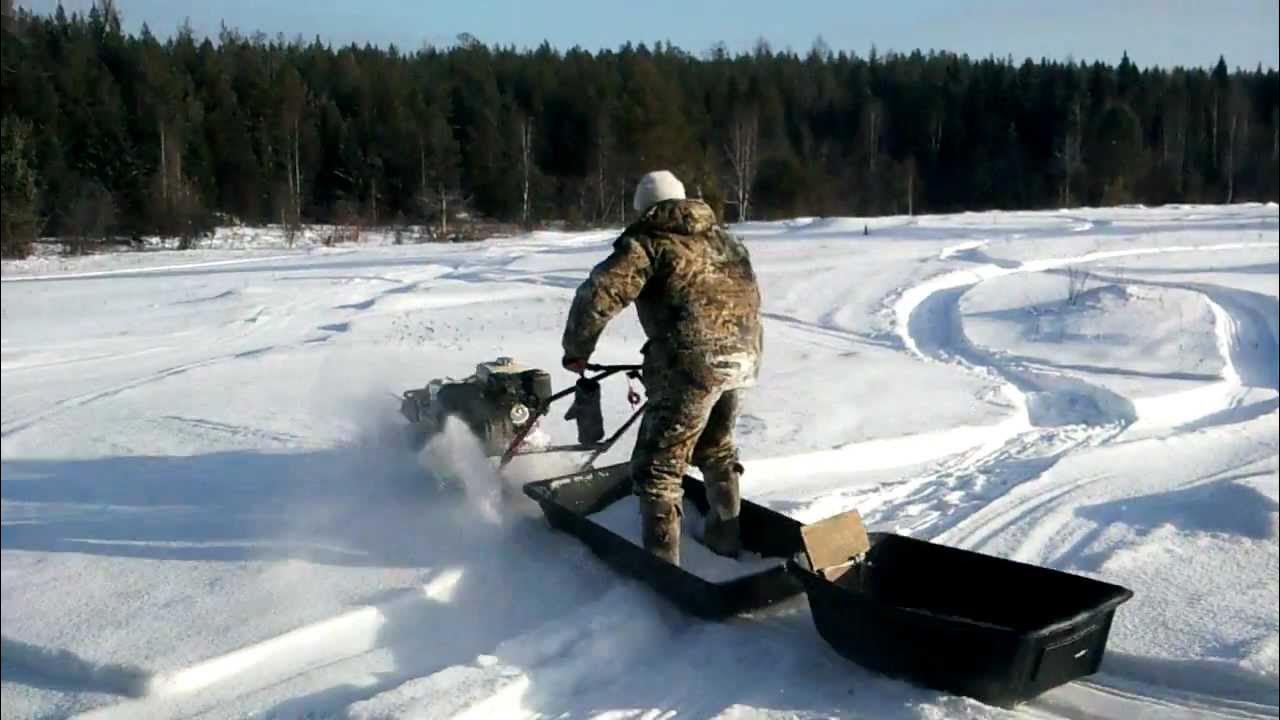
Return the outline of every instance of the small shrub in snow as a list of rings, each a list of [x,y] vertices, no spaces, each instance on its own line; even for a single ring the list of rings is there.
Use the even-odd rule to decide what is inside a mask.
[[[1079,301],[1087,290],[1091,279],[1090,273],[1076,266],[1071,266],[1067,268],[1067,279],[1068,283],[1067,298],[1068,304],[1073,306],[1077,305]]]

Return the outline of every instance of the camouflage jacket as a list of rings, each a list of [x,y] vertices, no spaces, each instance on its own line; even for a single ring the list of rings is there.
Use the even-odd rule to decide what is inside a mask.
[[[747,250],[740,241],[720,228],[710,207],[700,200],[667,200],[652,206],[616,240],[612,254],[594,268],[575,294],[562,340],[566,357],[589,358],[606,324],[633,301],[646,336],[646,363],[680,368],[706,386],[739,387],[755,383],[762,350],[759,289]]]

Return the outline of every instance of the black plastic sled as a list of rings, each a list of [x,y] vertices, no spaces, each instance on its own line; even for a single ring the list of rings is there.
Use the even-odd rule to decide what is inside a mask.
[[[626,464],[526,484],[524,492],[538,503],[552,527],[576,536],[615,570],[643,582],[693,616],[716,620],[767,606],[805,592],[818,634],[839,653],[860,666],[922,686],[974,698],[995,706],[1012,707],[1050,689],[1098,671],[1116,609],[1134,595],[1126,588],[1072,574],[888,533],[868,533],[855,510],[808,525],[743,499],[740,524],[744,549],[781,560],[778,567],[723,583],[714,583],[670,564],[592,520],[591,516],[627,496],[631,490]],[[685,497],[705,513],[707,505],[703,483],[688,476],[684,480]]]
[[[869,533],[861,560],[831,568],[802,553],[788,567],[803,580],[817,632],[842,655],[862,666],[927,687],[971,697],[991,705],[1010,707],[1099,669],[1116,609],[1134,595],[1126,588],[1067,573],[887,533]]]
[[[631,485],[627,464],[620,464],[526,484],[523,492],[538,503],[551,526],[578,538],[615,571],[645,583],[687,613],[703,619],[718,620],[767,606],[800,594],[803,589],[799,580],[788,571],[786,563],[801,547],[800,522],[746,500],[742,501],[740,520],[743,550],[778,559],[778,566],[721,583],[712,582],[657,557],[636,544],[594,521],[591,515],[630,495]],[[696,478],[685,476],[683,483],[685,495],[704,514],[708,508],[704,485]]]

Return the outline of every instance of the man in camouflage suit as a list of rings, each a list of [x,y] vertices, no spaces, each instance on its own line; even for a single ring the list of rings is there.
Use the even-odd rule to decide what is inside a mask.
[[[575,294],[563,337],[564,367],[581,374],[606,324],[633,301],[648,341],[644,346],[643,377],[648,403],[631,461],[632,482],[641,507],[644,548],[678,565],[682,511],[682,477],[690,461],[703,472],[710,508],[704,524],[703,543],[718,554],[735,557],[740,549],[739,524],[741,466],[732,436],[742,389],[756,383],[762,347],[759,288],[744,244],[718,227],[714,212],[704,201],[685,199],[683,186],[667,171],[647,174],[638,185],[633,206],[642,214],[616,241],[611,255],[594,268]]]

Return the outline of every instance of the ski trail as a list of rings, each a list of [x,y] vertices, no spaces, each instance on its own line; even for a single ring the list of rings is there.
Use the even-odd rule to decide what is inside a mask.
[[[1065,547],[1070,558],[1084,549],[1094,536],[1082,529],[1074,509],[1092,500],[1140,494],[1141,483],[1131,479],[1119,490],[1105,462],[1084,465],[1093,470],[1056,472],[1059,461],[1083,447],[1105,447],[1123,452],[1137,451],[1113,441],[1149,434],[1145,452],[1161,452],[1148,444],[1189,423],[1215,415],[1229,414],[1254,392],[1276,397],[1277,316],[1274,299],[1243,291],[1193,283],[1163,283],[1201,293],[1212,313],[1217,350],[1224,363],[1221,380],[1183,392],[1098,404],[1096,421],[1049,426],[1036,413],[1068,392],[1084,389],[1086,398],[1109,400],[1082,381],[1044,374],[997,359],[968,342],[957,314],[960,296],[982,281],[1020,272],[1038,272],[1111,258],[1179,252],[1211,252],[1249,247],[1271,247],[1270,243],[1235,243],[1207,246],[1182,246],[1093,253],[1079,257],[1035,260],[1009,269],[990,264],[947,274],[904,292],[894,308],[904,346],[924,360],[954,362],[984,375],[1001,377],[1007,391],[1022,393],[1032,431],[1001,423],[991,433],[1008,432],[997,452],[973,451],[923,478],[872,490],[853,488],[821,500],[829,514],[856,505],[870,525],[980,551],[998,537],[1012,559],[1044,565]],[[1073,717],[1106,716],[1157,714],[1162,717],[1244,717],[1275,716],[1274,680],[1235,668],[1183,668],[1183,663],[1112,653],[1098,678],[1087,685],[1071,684],[1037,705]],[[1220,475],[1275,457],[1273,440],[1252,445],[1217,474],[1189,479],[1187,487],[1201,487]],[[1178,448],[1189,458],[1198,457],[1184,446]],[[1258,420],[1246,427],[1257,432]],[[1198,695],[1197,687],[1215,696]]]
[[[1274,401],[1280,393],[1280,328],[1280,311],[1274,298],[1250,292],[1201,283],[1178,283],[1124,279],[1131,284],[1187,290],[1198,293],[1203,297],[1213,316],[1216,344],[1224,365],[1219,381],[1180,392],[1133,399],[1138,418],[1130,434],[1137,435],[1150,431],[1195,426],[1198,422],[1213,418],[1216,424],[1229,421],[1245,403]]]
[[[151,347],[136,351],[116,353],[100,353],[83,356],[64,358],[41,362],[23,363],[10,361],[0,361],[0,369],[6,374],[12,374],[57,369],[70,365],[88,363],[116,362],[120,360],[142,357],[147,355],[172,350],[173,346],[161,346]],[[40,349],[43,353],[51,349],[46,347]]]
[[[952,456],[989,443],[992,437],[1013,434],[1022,429],[1023,424],[1017,417],[995,426],[966,426],[931,432],[846,444],[830,450],[745,461],[752,473],[774,477],[781,475],[817,475],[854,473],[890,469]]]
[[[226,323],[223,327],[232,329],[201,345],[205,355],[199,359],[173,364],[124,381],[52,402],[44,409],[35,413],[10,420],[0,425],[0,438],[8,438],[64,413],[190,372],[229,361],[254,358],[276,350],[280,345],[267,343],[261,336],[269,336],[280,327],[287,326],[295,316],[301,301],[293,300],[270,308],[264,305],[255,306],[249,314]],[[118,363],[123,360],[155,354],[194,349],[178,343],[166,346],[153,346],[141,351],[114,355],[97,360],[103,363]],[[228,352],[227,348],[233,344],[245,349]]]
[[[1000,360],[968,342],[959,319],[956,306],[964,292],[984,281],[1019,273],[1044,272],[1069,266],[1119,258],[1174,253],[1207,252],[1274,247],[1271,243],[1248,242],[1205,245],[1184,245],[1095,252],[1077,256],[1029,261],[1010,268],[994,264],[942,274],[904,291],[893,305],[897,332],[907,350],[922,360],[956,362],[987,377],[997,377],[1005,380],[1005,393],[1022,399],[1015,407],[1028,409],[1027,424],[1034,425],[1077,424],[1081,419],[1087,424],[1131,424],[1143,416],[1134,402],[1103,389],[1061,374],[1043,372]],[[1237,366],[1241,354],[1232,349],[1240,347],[1240,326],[1250,327],[1250,337],[1262,334],[1256,321],[1239,319],[1246,314],[1240,311],[1230,312],[1211,297],[1206,296],[1215,317],[1215,329],[1226,368],[1223,381],[1232,389],[1242,386]],[[1056,416],[1064,410],[1057,403],[1063,397],[1094,403],[1094,407],[1067,413],[1066,423]],[[1144,399],[1148,422],[1160,415],[1153,410],[1161,407],[1161,396]],[[974,248],[972,243],[942,250],[943,258]],[[1203,292],[1201,287],[1186,284],[1187,289]],[[1012,427],[1002,423],[992,429]],[[1222,402],[1210,412],[1223,408]],[[1181,422],[1166,422],[1167,427]],[[1269,339],[1274,344],[1274,332]]]
[[[871,523],[887,523],[897,531],[926,536],[942,532],[1015,485],[1037,477],[1074,448],[1105,443],[1135,426],[1143,431],[1166,430],[1236,407],[1244,393],[1238,368],[1243,347],[1256,347],[1260,335],[1263,361],[1244,354],[1250,367],[1266,366],[1268,338],[1273,348],[1275,337],[1253,313],[1227,308],[1206,294],[1215,319],[1215,331],[1225,367],[1222,381],[1186,391],[1132,400],[1081,379],[1061,373],[1045,371],[999,357],[967,340],[958,306],[963,295],[981,282],[1018,273],[1045,272],[1065,267],[1118,258],[1172,253],[1211,252],[1274,247],[1271,243],[1247,242],[1206,245],[1183,245],[1098,252],[1012,264],[990,262],[938,275],[903,291],[892,304],[896,331],[906,350],[923,361],[956,364],[995,383],[1013,410],[1007,419],[993,425],[960,427],[930,433],[847,444],[834,449],[744,462],[753,473],[774,478],[822,475],[843,475],[944,461],[923,476],[887,484],[849,485],[797,505],[788,511],[807,518],[825,517],[857,506]],[[978,240],[942,249],[940,259],[966,256],[986,244]],[[1180,286],[1203,294],[1205,288]]]
[[[1074,264],[1145,254],[1199,251],[1218,251],[1272,246],[1267,243],[1232,243],[1201,246],[1186,246],[1098,252],[1085,255],[1037,261],[1010,268],[991,264],[939,275],[904,291],[892,305],[898,336],[907,350],[921,360],[959,363],[974,372],[999,383],[1002,393],[1016,409],[1009,419],[990,426],[965,426],[941,431],[843,445],[832,450],[751,460],[751,468],[787,475],[845,473],[898,467],[952,455],[983,446],[997,447],[1033,427],[1026,393],[1000,375],[997,361],[965,340],[955,307],[964,292],[983,281],[1020,272],[1042,272]],[[1038,373],[1042,383],[1060,388],[1093,388],[1080,394],[1112,402],[1112,413],[1101,415],[1103,423],[1123,419],[1130,414],[1113,406],[1124,408],[1125,401],[1104,390],[1062,376]],[[986,240],[945,248],[939,256],[946,259],[984,245]],[[1147,407],[1158,407],[1159,398],[1146,399]],[[1040,408],[1047,414],[1051,408],[1041,396]]]
[[[1215,412],[1238,407],[1245,396],[1245,386],[1235,362],[1237,355],[1233,348],[1238,346],[1239,323],[1224,307],[1206,295],[1205,299],[1214,318],[1214,327],[1218,351],[1224,361],[1221,380],[1183,391],[1150,397],[1136,398],[1133,402],[1138,418],[1132,429],[1135,433],[1184,425],[1195,421]]]
[[[1149,599],[1141,592],[1131,613],[1149,613],[1173,603],[1197,602],[1177,589],[1177,575],[1148,577],[1153,571],[1148,553],[1172,552],[1178,567],[1190,564],[1216,569],[1227,579],[1236,571],[1233,563],[1267,561],[1256,543],[1241,546],[1241,552],[1254,552],[1250,560],[1214,556],[1213,538],[1268,532],[1251,523],[1243,508],[1210,529],[1167,509],[1173,503],[1152,500],[1152,485],[1160,487],[1159,497],[1181,496],[1198,512],[1209,512],[1214,497],[1275,474],[1277,442],[1272,419],[1256,418],[1238,425],[1176,435],[1176,443],[1161,437],[1110,443],[1069,457],[1042,475],[1005,493],[934,539],[939,543],[1088,575],[1102,573],[1121,583],[1135,571],[1147,579]],[[1070,716],[1092,716],[1079,710],[1097,707],[1099,717],[1125,717],[1130,702],[1175,703],[1176,707],[1160,717],[1276,717],[1277,703],[1275,675],[1210,656],[1174,650],[1134,635],[1131,616],[1118,623],[1100,673],[1087,681],[1055,690],[1036,703]],[[1116,472],[1112,468],[1132,468],[1136,457],[1146,460],[1148,473]],[[1267,517],[1266,499],[1260,496],[1254,519]],[[1154,501],[1160,506],[1154,515],[1142,509]],[[1125,557],[1142,566],[1139,571],[1124,561]],[[1203,549],[1204,558],[1187,549]]]
[[[917,338],[911,331],[910,322],[913,314],[929,296],[945,290],[967,288],[990,279],[1016,274],[1054,270],[1077,264],[1084,264],[1113,259],[1174,253],[1199,252],[1219,252],[1231,250],[1273,248],[1275,243],[1259,242],[1243,242],[1206,245],[1181,245],[1096,252],[1075,256],[1028,261],[1011,267],[989,264],[941,274],[905,290],[894,303],[892,308],[896,321],[896,332],[908,350],[921,359],[931,359],[921,348]],[[973,244],[967,243],[959,246],[944,249],[940,255],[944,259],[973,248]]]
[[[1261,704],[1228,701],[1220,698],[1129,682],[1105,676],[1105,670],[1103,675],[1057,688],[1035,699],[1022,707],[1039,717],[1068,718],[1075,720],[1114,720],[1121,717],[1130,720],[1257,720],[1276,717],[1276,708]]]
[[[275,346],[266,346],[177,365],[103,389],[81,394],[55,403],[45,410],[29,416],[12,421],[0,429],[0,438],[8,438],[58,414],[118,395],[125,392],[224,361],[247,358],[269,352]]]
[[[9,283],[88,279],[115,276],[122,276],[160,272],[228,266],[297,258],[297,254],[244,258],[135,268],[131,268],[75,273],[61,273],[0,278],[0,282]]]
[[[1033,562],[1045,555],[1050,545],[1066,543],[1061,530],[1075,518],[1071,504],[1062,502],[1065,497],[1088,492],[1112,498],[1142,495],[1141,483],[1131,482],[1122,487],[1107,488],[1116,479],[1112,473],[1104,469],[1105,463],[1099,460],[1085,465],[1080,470],[1059,468],[1067,478],[1041,478],[1012,489],[961,525],[952,528],[938,536],[939,542],[960,547],[979,549],[1008,534],[1014,527],[1028,527],[1019,535],[1013,559]],[[1204,484],[1268,461],[1276,455],[1277,443],[1273,436],[1269,441],[1246,436],[1232,439],[1244,447],[1230,456],[1230,461],[1209,475],[1199,475],[1173,487],[1178,490]],[[1174,447],[1158,437],[1104,447],[1099,452],[1119,454],[1162,451],[1170,461],[1191,462],[1203,452],[1212,438],[1190,438]],[[1219,433],[1232,431],[1219,429]]]

